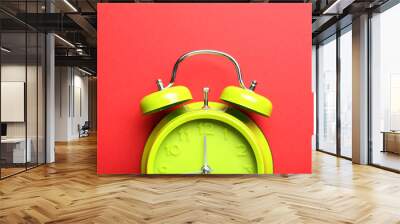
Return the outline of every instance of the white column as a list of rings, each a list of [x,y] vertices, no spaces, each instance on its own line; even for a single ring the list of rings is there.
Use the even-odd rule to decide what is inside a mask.
[[[50,33],[46,37],[46,50],[47,48],[46,57],[47,62],[46,73],[46,108],[46,150],[46,163],[51,163],[55,161],[55,147],[54,143],[55,127],[55,48],[54,35]]]
[[[352,86],[352,92],[353,96],[352,105],[352,159],[354,163],[363,164],[368,164],[368,15],[365,14],[353,20],[352,29],[353,33],[352,36],[352,67],[353,71]]]

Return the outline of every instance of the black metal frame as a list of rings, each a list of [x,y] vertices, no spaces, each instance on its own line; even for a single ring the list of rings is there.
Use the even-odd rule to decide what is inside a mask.
[[[340,158],[341,154],[341,104],[341,75],[340,54],[340,48],[341,42],[340,38],[341,34],[340,30],[337,30],[336,33],[336,153]]]
[[[319,78],[318,74],[319,66],[319,56],[318,52],[319,48],[319,45],[316,45],[315,52],[315,93],[316,91],[315,98],[316,96],[315,103],[315,123],[316,121],[315,128],[316,128],[315,133],[315,145],[317,151],[319,148],[319,140],[318,142],[319,136],[319,94]]]
[[[2,75],[1,68],[2,54],[0,49],[0,125],[1,123],[1,83]],[[2,33],[1,31],[0,33],[0,48],[2,45]],[[0,165],[1,163],[1,159],[2,147],[0,143],[0,145]],[[0,166],[0,181],[2,176],[2,170]],[[0,23],[0,32],[2,27],[2,23]],[[1,138],[1,134],[0,136]]]
[[[368,156],[367,161],[369,165],[372,165],[372,155],[373,153],[372,144],[372,99],[371,95],[372,91],[372,79],[371,75],[372,69],[371,61],[372,53],[372,45],[371,38],[372,40],[371,25],[372,14],[370,11],[368,14],[368,43],[368,49],[367,60],[368,66],[367,73],[368,71],[367,78],[368,87],[367,91],[368,93],[367,98],[367,104],[368,109],[367,114],[367,118],[368,122],[367,126],[368,130],[368,138],[367,136],[368,144]]]
[[[39,62],[39,35],[40,31],[32,27],[25,23],[23,23],[25,28],[24,32],[25,36],[25,67],[24,102],[25,137],[25,169],[11,174],[7,176],[2,176],[2,169],[0,166],[0,180],[7,178],[37,167],[47,163],[47,108],[47,66],[47,43],[46,34],[44,36],[42,44],[44,44],[44,51],[40,52],[45,54],[43,56],[44,62],[44,66],[42,70],[43,74],[42,82],[44,82],[44,97],[43,101],[44,115],[43,119],[44,125],[44,134],[43,138],[44,144],[42,147],[44,147],[44,155],[42,155],[44,160],[42,163],[39,163],[39,98],[39,68],[38,70]],[[36,114],[36,140],[37,144],[36,161],[35,163],[29,163],[30,166],[28,166],[27,144],[28,134],[28,127],[27,123],[28,119],[27,108],[27,91],[28,69],[28,30],[32,30],[36,35],[36,97],[37,101]],[[39,11],[39,0],[36,0],[36,10]],[[3,32],[0,32],[0,46],[1,44],[1,37]],[[2,58],[0,53],[0,65],[1,67]],[[25,5],[25,11],[27,11],[27,4]],[[1,80],[1,68],[0,70],[0,82]],[[0,145],[0,156],[1,154],[1,143]],[[24,1],[26,3],[29,1]],[[0,119],[1,121],[1,114]],[[47,12],[47,6],[46,9]],[[1,102],[1,96],[0,99]]]

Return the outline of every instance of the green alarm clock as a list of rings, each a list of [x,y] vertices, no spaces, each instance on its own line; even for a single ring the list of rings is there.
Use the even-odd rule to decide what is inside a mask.
[[[184,105],[166,115],[155,127],[148,138],[142,155],[141,166],[142,173],[149,174],[273,174],[273,160],[267,139],[255,122],[244,113],[229,105],[235,105],[247,111],[256,113],[269,117],[272,111],[272,104],[268,99],[254,92],[257,83],[253,80],[248,89],[244,84],[241,71],[238,62],[231,56],[224,52],[213,50],[197,50],[186,53],[179,58],[174,66],[170,83],[165,87],[161,80],[157,80],[158,91],[145,96],[140,103],[141,109],[144,114],[155,113],[186,102],[192,99],[191,93],[187,87],[181,86],[173,86],[179,65],[183,60],[193,55],[208,54],[222,56],[228,59],[235,65],[240,87],[230,86],[226,87],[219,98],[228,104],[208,101],[210,89],[206,86],[203,90],[204,102],[197,102]]]

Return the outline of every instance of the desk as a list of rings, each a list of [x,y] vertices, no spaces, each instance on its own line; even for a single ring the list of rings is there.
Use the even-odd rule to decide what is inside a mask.
[[[3,159],[8,163],[12,163],[16,164],[20,163],[31,162],[31,148],[32,142],[30,138],[29,137],[25,143],[25,138],[7,138],[5,139],[1,139],[1,151],[1,159]],[[26,149],[26,153],[25,150],[25,146],[26,142],[28,143]]]
[[[390,152],[400,154],[400,132],[398,131],[388,131],[386,132],[382,132],[383,134],[383,148],[382,152]]]

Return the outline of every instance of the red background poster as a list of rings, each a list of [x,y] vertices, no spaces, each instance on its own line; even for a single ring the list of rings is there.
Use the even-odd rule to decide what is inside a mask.
[[[274,108],[270,118],[252,115],[268,139],[272,153],[275,173],[311,173],[311,143],[313,128],[313,102],[311,74],[311,4],[270,4],[254,3],[252,4],[99,4],[98,9],[98,168],[98,174],[140,174],[140,162],[143,148],[147,138],[152,129],[165,113],[145,116],[141,114],[139,104],[142,97],[156,90],[155,80],[160,77],[165,83],[169,81],[173,65],[180,56],[188,51],[202,49],[213,49],[226,52],[236,58],[241,66],[246,86],[253,79],[258,81],[256,92],[265,96],[272,101]],[[217,102],[222,89],[228,85],[239,85],[231,62],[221,57],[200,55],[190,58],[181,64],[175,84],[188,86],[194,97],[193,101],[202,101],[202,87],[210,86],[210,99]]]

